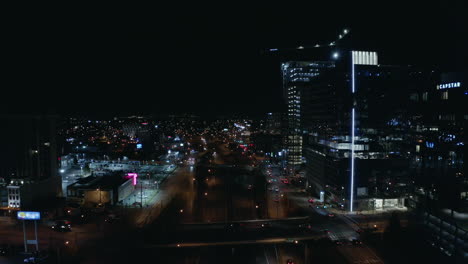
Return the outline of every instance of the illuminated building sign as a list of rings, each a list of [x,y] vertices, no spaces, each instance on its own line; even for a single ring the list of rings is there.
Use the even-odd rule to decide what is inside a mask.
[[[451,83],[441,84],[437,85],[437,90],[445,89],[456,88],[461,87],[461,83],[459,82],[453,82]]]
[[[136,148],[139,149],[143,148],[142,147],[142,144],[136,144]]]
[[[40,212],[28,211],[18,211],[17,214],[17,218],[21,220],[40,220]]]
[[[127,173],[126,179],[127,177],[127,179],[132,178],[132,184],[135,186],[137,184],[137,180],[138,174],[136,173]]]

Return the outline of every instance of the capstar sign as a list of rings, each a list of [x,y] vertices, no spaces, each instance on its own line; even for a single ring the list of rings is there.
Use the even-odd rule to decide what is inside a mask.
[[[461,83],[459,82],[453,82],[451,83],[441,84],[437,85],[437,90],[445,89],[456,88],[461,87]]]

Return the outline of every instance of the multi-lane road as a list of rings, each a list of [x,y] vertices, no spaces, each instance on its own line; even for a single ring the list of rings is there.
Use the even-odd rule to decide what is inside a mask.
[[[64,233],[57,233],[44,226],[39,227],[40,246],[45,247],[57,243],[63,246],[68,240],[69,246],[84,247],[83,254],[93,251],[94,258],[99,259],[100,263],[136,261],[153,258],[160,263],[255,263],[279,264],[292,260],[296,263],[323,262],[346,263],[383,263],[373,250],[364,245],[336,245],[329,240],[320,240],[321,236],[335,240],[359,238],[351,223],[342,220],[341,216],[329,217],[327,212],[310,206],[305,195],[289,184],[284,184],[279,181],[280,175],[277,169],[272,169],[272,177],[264,175],[258,167],[251,166],[255,161],[244,154],[227,149],[225,144],[218,141],[209,141],[205,146],[207,150],[193,157],[200,161],[195,166],[185,165],[178,168],[160,187],[158,192],[145,202],[149,205],[142,208],[122,208],[121,214],[126,215],[128,220],[106,225],[88,224],[74,227],[72,232]],[[6,243],[22,243],[21,228],[17,226],[0,229],[0,237],[14,240]],[[307,224],[293,220],[283,223],[273,220],[279,218],[304,217],[308,219]],[[197,223],[206,226],[195,232],[188,227]],[[247,223],[245,227],[237,227],[241,222]],[[268,179],[277,179],[269,184]]]
[[[208,143],[208,150],[195,169],[195,175],[190,175],[192,184],[186,183],[179,189],[178,201],[170,205],[173,213],[165,217],[178,224],[172,227],[176,229],[187,228],[187,224],[202,223],[207,224],[198,232],[174,230],[170,232],[166,230],[165,235],[147,230],[152,234],[146,245],[153,248],[152,252],[158,252],[158,256],[172,263],[216,263],[227,259],[236,260],[241,251],[243,255],[242,261],[232,263],[285,263],[290,259],[297,263],[313,260],[332,260],[338,263],[382,263],[381,259],[367,245],[336,245],[331,241],[360,239],[352,224],[343,220],[341,216],[329,217],[328,212],[310,206],[305,195],[289,184],[284,184],[279,181],[279,170],[273,168],[271,177],[266,177],[257,169],[249,166],[249,160],[242,154],[229,151],[225,145],[218,143]],[[245,220],[259,219],[272,219],[299,216],[307,216],[315,233],[309,237],[301,232],[294,232],[293,224],[289,223],[282,228],[271,220],[263,221],[271,228],[264,231],[255,230],[265,228],[259,225],[239,231],[242,235],[238,237],[227,235],[229,224]],[[318,245],[314,241],[325,234],[331,240],[330,244]],[[154,223],[154,229],[158,230],[157,226],[164,226],[164,216]],[[267,185],[269,179],[277,180]],[[245,161],[241,165],[238,161]]]

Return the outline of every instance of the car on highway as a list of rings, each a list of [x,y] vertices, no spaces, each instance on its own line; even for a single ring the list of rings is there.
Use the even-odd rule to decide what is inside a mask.
[[[59,232],[64,232],[71,231],[71,222],[67,220],[56,220],[54,224],[53,224],[51,228],[56,231]]]
[[[359,246],[363,244],[361,240],[357,239],[353,239],[352,242],[353,245],[355,245]]]
[[[335,216],[336,215],[332,213],[328,213],[327,217],[328,216],[330,218],[334,218]]]
[[[120,217],[118,215],[114,214],[108,214],[105,219],[105,222],[110,223],[112,223],[120,219]]]
[[[309,199],[308,200],[309,203],[314,203],[315,200],[311,198]]]
[[[286,264],[294,264],[295,263],[292,259],[288,259],[286,262]]]
[[[350,241],[346,239],[341,239],[333,241],[335,242],[335,245],[347,245],[351,244],[351,241]]]
[[[275,192],[279,192],[279,188],[276,186],[275,185],[274,190]]]
[[[238,231],[242,228],[241,227],[240,223],[229,223],[231,224],[227,224],[225,227],[227,231],[234,232]]]
[[[312,225],[309,223],[305,223],[303,224],[299,224],[298,227],[302,230],[308,231],[312,231]]]

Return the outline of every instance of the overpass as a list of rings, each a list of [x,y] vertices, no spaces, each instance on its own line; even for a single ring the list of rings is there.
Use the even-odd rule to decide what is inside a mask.
[[[280,243],[291,243],[303,240],[317,240],[324,239],[330,241],[344,238],[349,239],[356,237],[356,233],[342,234],[338,235],[318,224],[314,224],[309,217],[292,217],[294,218],[250,220],[224,222],[202,223],[189,223],[177,225],[169,231],[164,228],[153,234],[148,233],[147,238],[145,243],[147,247],[197,247],[221,245],[257,244]]]

